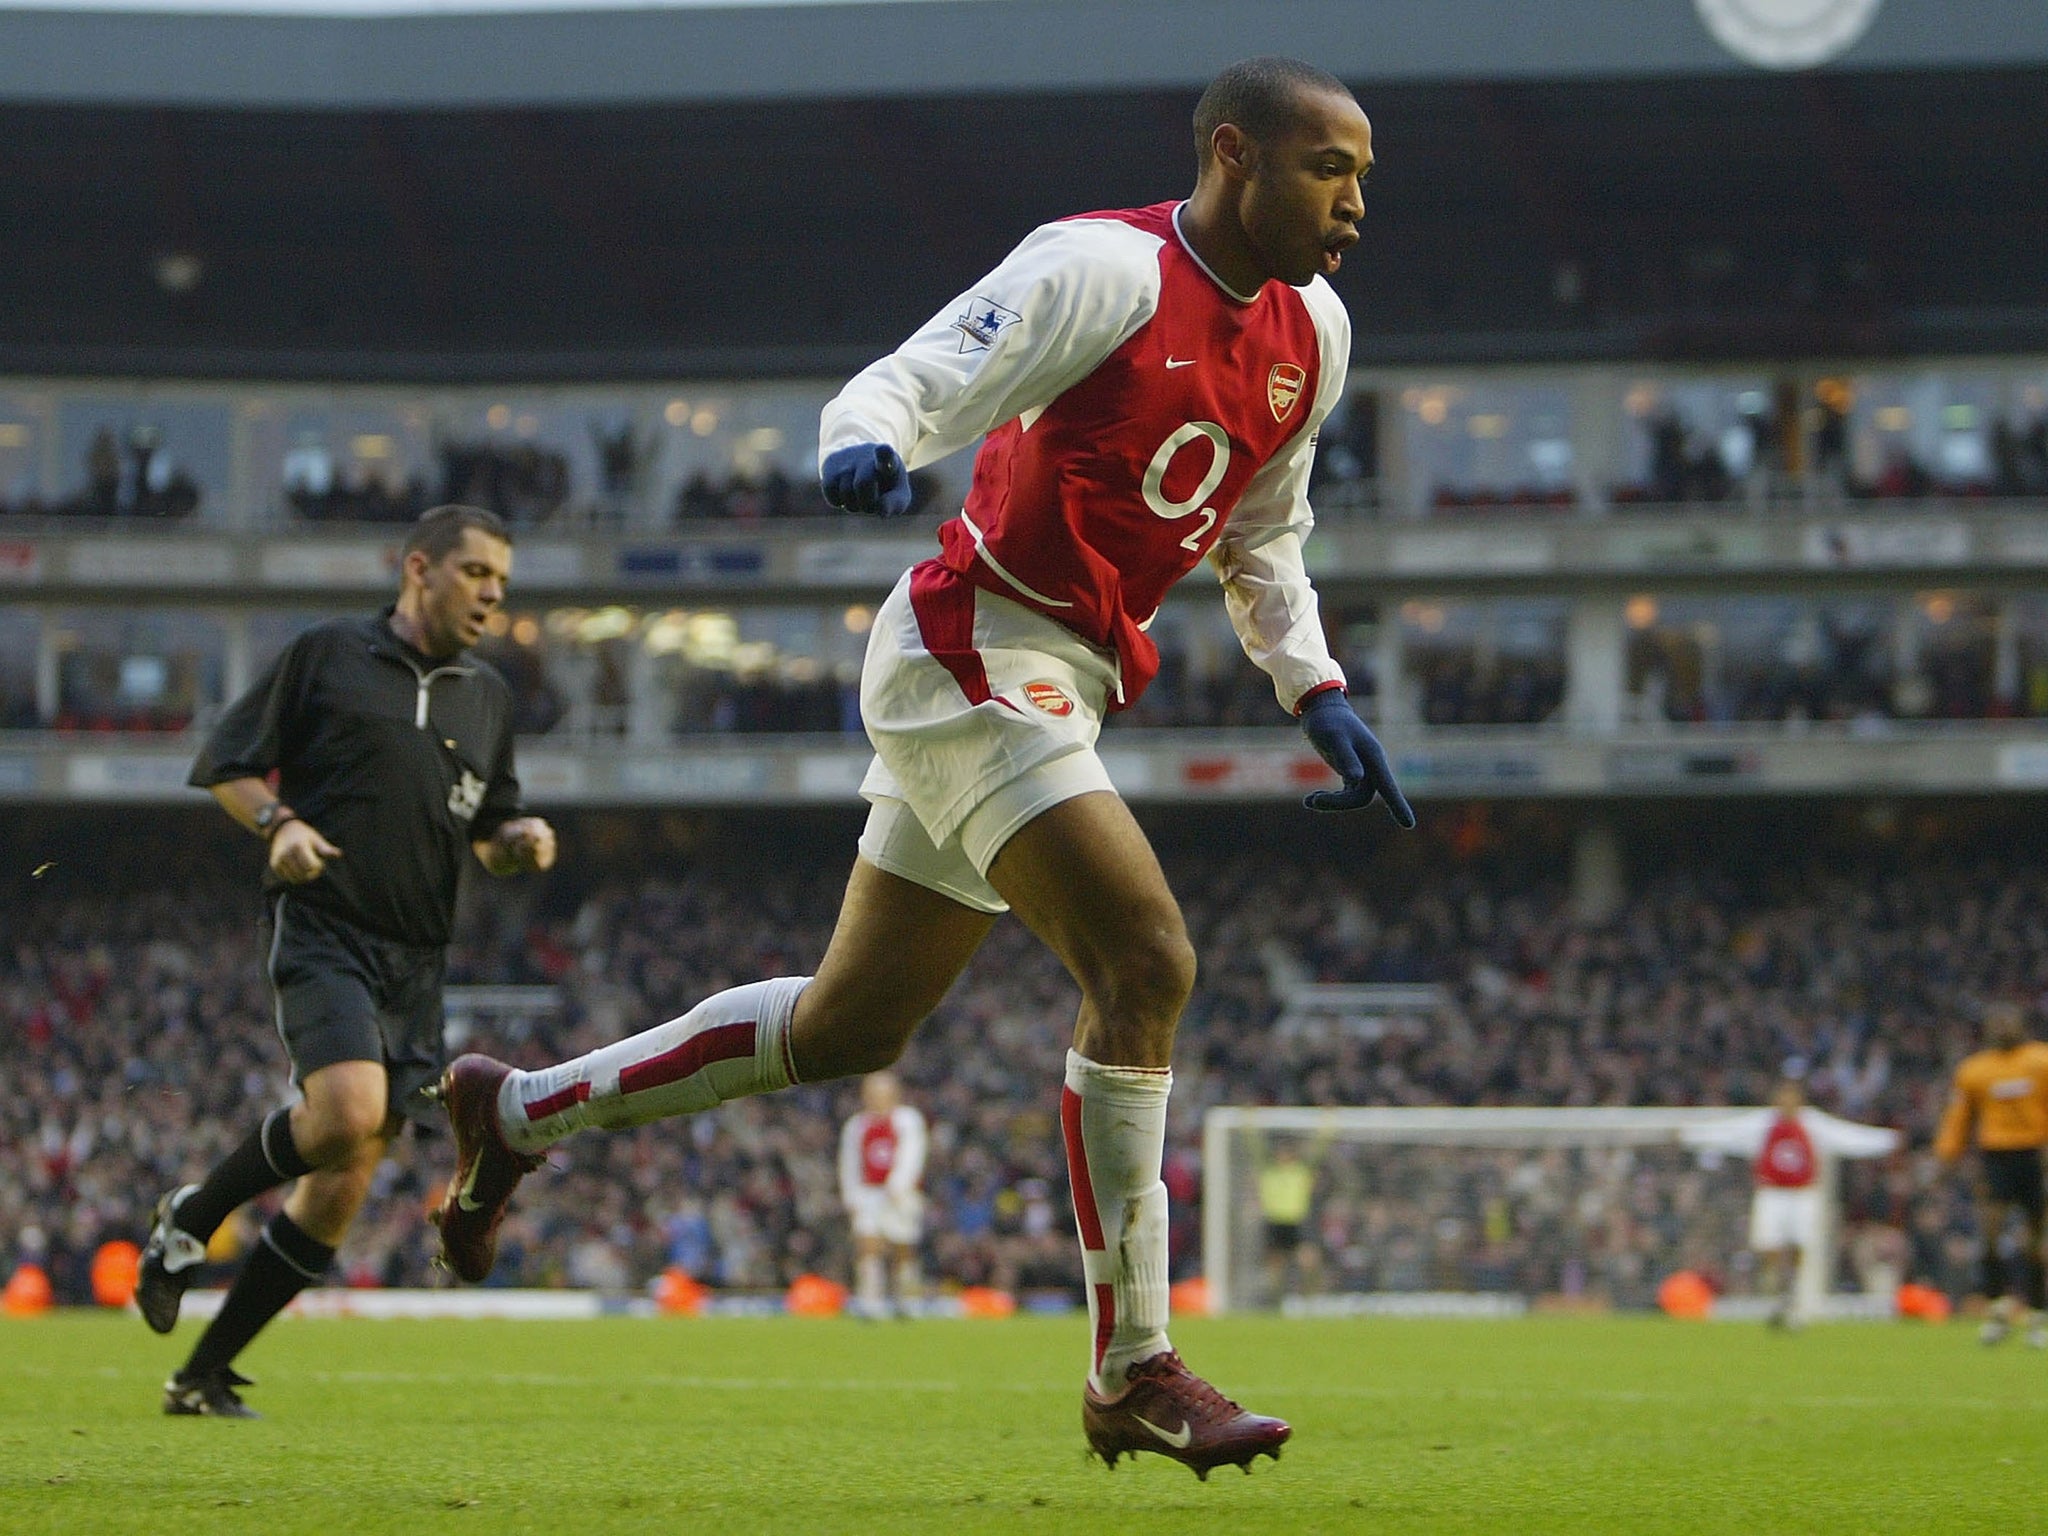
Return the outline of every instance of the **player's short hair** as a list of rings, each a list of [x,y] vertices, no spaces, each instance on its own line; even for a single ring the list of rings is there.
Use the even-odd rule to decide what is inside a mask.
[[[1982,1011],[1983,1024],[1987,1032],[2003,1030],[2024,1032],[2026,1024],[2026,1014],[2024,1008],[2017,1003],[2008,999],[1995,999],[1985,1004]]]
[[[459,504],[447,504],[429,509],[418,518],[407,537],[401,551],[401,561],[415,551],[424,552],[431,561],[438,561],[461,545],[465,530],[474,529],[509,545],[513,541],[506,524],[496,513],[483,508]]]
[[[1315,91],[1351,95],[1348,87],[1333,74],[1307,63],[1282,56],[1262,56],[1234,63],[1214,78],[1196,105],[1193,121],[1199,168],[1206,169],[1213,156],[1213,132],[1225,122],[1233,124],[1255,140],[1265,140],[1286,129],[1295,121],[1301,96]]]

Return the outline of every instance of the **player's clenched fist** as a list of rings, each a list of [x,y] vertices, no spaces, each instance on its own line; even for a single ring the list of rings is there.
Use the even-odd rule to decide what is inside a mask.
[[[342,856],[342,850],[331,843],[308,823],[294,818],[280,826],[270,840],[269,855],[270,868],[279,879],[291,884],[307,883],[322,874],[328,861]]]
[[[493,874],[511,874],[546,871],[555,864],[557,850],[556,835],[548,821],[538,817],[522,817],[507,822],[499,827],[487,844],[486,865]]]
[[[821,467],[822,492],[830,504],[841,509],[894,518],[910,511],[913,498],[908,472],[899,454],[886,444],[866,443],[836,450],[826,456]]]

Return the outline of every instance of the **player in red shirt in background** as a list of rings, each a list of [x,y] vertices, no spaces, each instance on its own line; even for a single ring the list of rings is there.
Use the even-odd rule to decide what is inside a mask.
[[[894,1270],[894,1310],[901,1316],[914,1312],[923,1298],[918,1250],[923,1224],[922,1182],[929,1139],[923,1113],[903,1101],[900,1083],[891,1072],[869,1074],[861,1083],[862,1109],[846,1121],[840,1140],[839,1181],[855,1244],[855,1303],[861,1315],[880,1319],[893,1311],[886,1277]]]
[[[1381,746],[1351,706],[1325,638],[1302,550],[1313,521],[1306,496],[1317,430],[1341,398],[1350,349],[1349,317],[1327,281],[1356,240],[1373,145],[1370,123],[1339,80],[1293,60],[1259,58],[1218,75],[1195,110],[1198,181],[1188,200],[1046,224],[904,344],[853,379],[822,414],[820,476],[835,506],[889,517],[910,510],[909,471],[983,439],[966,508],[941,531],[942,554],[910,571],[878,611],[862,672],[862,715],[877,756],[861,789],[872,806],[836,928],[817,974],[734,987],[656,1029],[539,1073],[467,1056],[450,1068],[444,1092],[457,1138],[457,1170],[440,1217],[444,1254],[462,1279],[488,1274],[504,1203],[546,1146],[581,1129],[634,1126],[756,1092],[887,1068],[1007,909],[1061,958],[1082,996],[1060,1103],[1092,1334],[1081,1416],[1089,1448],[1108,1462],[1145,1449],[1198,1472],[1278,1453],[1290,1426],[1244,1410],[1187,1369],[1168,1341],[1168,1212],[1161,1168],[1175,1029],[1194,982],[1195,955],[1157,859],[1094,749],[1105,713],[1134,704],[1159,665],[1146,629],[1172,584],[1207,559],[1241,643],[1342,785],[1307,797],[1311,810],[1358,811],[1381,799],[1399,826],[1415,821]]]
[[[1804,1320],[1797,1290],[1801,1261],[1825,1240],[1827,1228],[1821,1157],[1875,1157],[1895,1150],[1901,1138],[1891,1129],[1852,1123],[1807,1107],[1800,1078],[1790,1066],[1777,1087],[1771,1109],[1739,1112],[1685,1130],[1679,1139],[1704,1152],[1721,1152],[1752,1159],[1755,1172],[1748,1246],[1761,1257],[1763,1290],[1774,1301],[1768,1320],[1775,1327],[1798,1328]]]
[[[1750,1219],[1750,1248],[1760,1256],[1764,1292],[1775,1300],[1769,1320],[1774,1326],[1797,1327],[1801,1320],[1796,1303],[1794,1279],[1802,1252],[1818,1242],[1822,1226],[1821,1193],[1817,1185],[1819,1166],[1814,1140],[1799,1120],[1805,1101],[1801,1083],[1789,1078],[1780,1083],[1773,1100],[1774,1116],[1767,1127],[1753,1164],[1755,1186]]]

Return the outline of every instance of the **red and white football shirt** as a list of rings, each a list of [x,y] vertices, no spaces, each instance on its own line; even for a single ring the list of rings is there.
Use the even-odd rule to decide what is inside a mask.
[[[883,1116],[860,1111],[846,1122],[841,1135],[839,1166],[842,1197],[851,1204],[862,1190],[898,1195],[916,1191],[923,1177],[927,1145],[927,1127],[921,1112],[909,1105],[899,1105]]]
[[[1144,632],[1168,589],[1206,557],[1223,583],[1230,617],[1248,656],[1271,675],[1282,706],[1344,676],[1327,649],[1301,550],[1312,519],[1305,495],[1317,429],[1342,395],[1351,332],[1341,301],[1320,277],[1302,289],[1271,281],[1251,296],[1230,292],[1181,238],[1178,203],[1066,219],[1037,229],[1005,261],[898,349],[857,375],[822,413],[821,455],[862,442],[887,442],[915,469],[984,438],[964,511],[941,529],[942,554],[919,572],[918,611],[972,603],[972,588],[990,590],[1049,617],[1118,658],[1118,708],[1134,703],[1158,669],[1157,651]]]
[[[1797,1116],[1778,1115],[1765,1132],[1754,1162],[1755,1181],[1760,1188],[1803,1189],[1812,1186],[1817,1175],[1818,1163],[1813,1140]]]

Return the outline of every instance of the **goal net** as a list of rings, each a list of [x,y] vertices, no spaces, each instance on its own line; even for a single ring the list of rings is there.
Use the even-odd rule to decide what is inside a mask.
[[[1546,1298],[1567,1305],[1652,1308],[1662,1280],[1681,1269],[1710,1275],[1724,1294],[1716,1309],[1739,1315],[1758,1287],[1747,1246],[1753,1171],[1747,1158],[1698,1150],[1685,1139],[1745,1111],[1722,1108],[1217,1108],[1207,1111],[1204,1127],[1204,1270],[1214,1310],[1273,1308],[1305,1312],[1514,1313]],[[1823,1152],[1819,1168],[1824,1218],[1795,1283],[1803,1311],[1820,1316],[1832,1282],[1838,1159]]]

